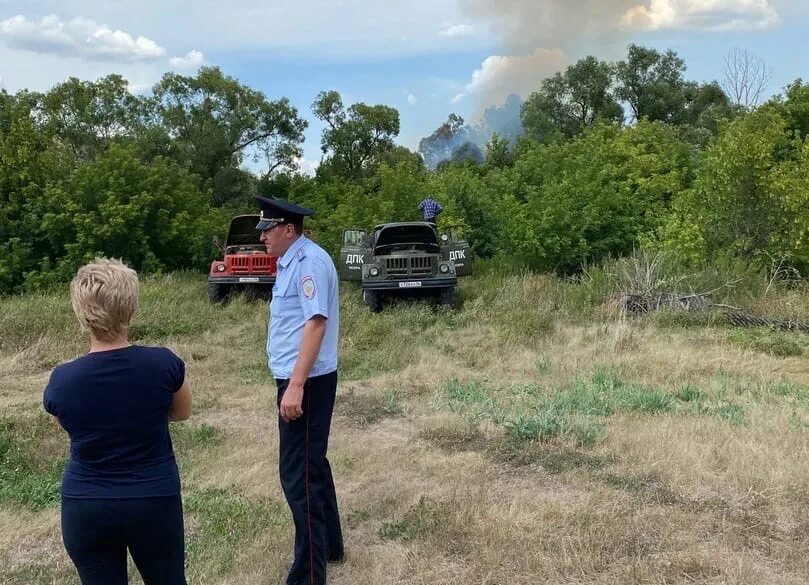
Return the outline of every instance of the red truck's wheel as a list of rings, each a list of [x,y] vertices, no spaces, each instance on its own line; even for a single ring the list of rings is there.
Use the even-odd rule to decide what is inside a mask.
[[[230,285],[222,283],[208,283],[208,298],[211,303],[219,303],[224,301],[228,296]]]

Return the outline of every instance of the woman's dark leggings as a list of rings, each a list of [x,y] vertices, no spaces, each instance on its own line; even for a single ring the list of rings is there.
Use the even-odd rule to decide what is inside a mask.
[[[82,585],[127,585],[127,554],[128,550],[146,585],[186,585],[184,570],[184,532],[181,495],[170,497],[119,499],[83,499],[63,498],[61,515],[63,540],[67,551],[78,571]]]

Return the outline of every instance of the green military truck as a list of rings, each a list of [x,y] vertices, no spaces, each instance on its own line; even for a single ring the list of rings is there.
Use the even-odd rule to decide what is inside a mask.
[[[459,237],[455,229],[449,229],[439,234],[434,225],[426,222],[393,222],[376,226],[371,233],[361,229],[350,229],[345,231],[340,257],[339,273],[341,280],[360,281],[365,303],[375,312],[381,310],[385,296],[428,296],[439,299],[443,306],[454,306],[457,277],[471,274],[472,260],[468,243]]]

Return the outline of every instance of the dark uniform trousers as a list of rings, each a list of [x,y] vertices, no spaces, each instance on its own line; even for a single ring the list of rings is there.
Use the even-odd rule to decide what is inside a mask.
[[[281,485],[293,516],[295,529],[295,557],[287,579],[287,585],[324,585],[326,581],[326,562],[342,560],[344,553],[343,540],[332,473],[327,457],[328,440],[337,387],[337,372],[330,374],[309,378],[304,387],[302,407],[304,412],[298,420],[287,423],[279,416],[279,431],[280,443],[279,466]],[[277,401],[279,408],[284,393],[289,383],[288,379],[276,379],[278,391]]]

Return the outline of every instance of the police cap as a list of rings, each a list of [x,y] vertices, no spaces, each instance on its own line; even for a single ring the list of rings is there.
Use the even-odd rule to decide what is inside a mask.
[[[270,229],[282,223],[294,223],[302,221],[304,217],[311,216],[315,213],[313,210],[285,201],[277,199],[270,199],[262,197],[254,197],[260,209],[260,218],[259,222],[256,226],[256,230],[265,230]]]

